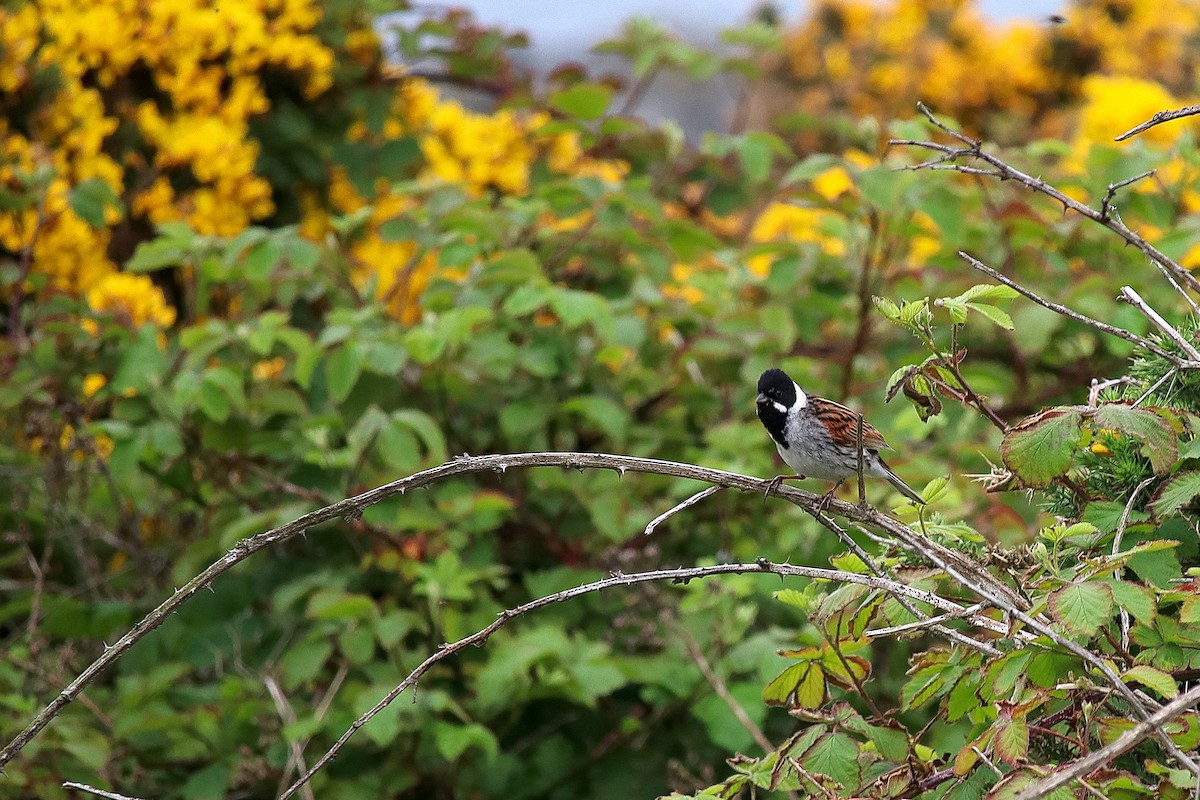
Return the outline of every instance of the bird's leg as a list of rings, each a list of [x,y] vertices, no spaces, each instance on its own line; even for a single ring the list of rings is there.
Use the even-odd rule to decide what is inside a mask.
[[[764,491],[764,499],[769,498],[772,494],[776,492],[783,481],[793,478],[800,479],[804,479],[804,475],[784,475],[780,474],[773,478],[768,484]]]
[[[835,493],[845,481],[845,478],[836,482],[832,488],[820,498],[815,508],[815,513],[819,515],[827,508]]]

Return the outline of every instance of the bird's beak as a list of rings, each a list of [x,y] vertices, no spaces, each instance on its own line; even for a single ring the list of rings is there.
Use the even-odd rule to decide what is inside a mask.
[[[759,406],[764,405],[770,403],[770,400],[762,393],[758,393],[756,400],[756,405]]]

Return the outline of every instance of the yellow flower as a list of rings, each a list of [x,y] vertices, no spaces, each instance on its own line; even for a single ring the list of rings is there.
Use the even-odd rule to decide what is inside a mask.
[[[98,373],[92,373],[85,376],[82,385],[82,392],[85,398],[90,399],[100,391],[107,383],[107,377]]]
[[[813,178],[811,184],[814,192],[827,201],[833,202],[844,193],[855,191],[855,185],[847,170],[839,165],[826,170]]]
[[[1111,143],[1116,136],[1145,121],[1158,111],[1178,107],[1180,102],[1158,83],[1140,78],[1099,75],[1090,75],[1082,81],[1084,104],[1081,114],[1077,146],[1098,142]],[[1138,136],[1138,140],[1166,147],[1174,143],[1187,128],[1187,122],[1158,126]]]
[[[753,242],[789,241],[799,243],[816,243],[826,255],[838,257],[845,256],[845,243],[822,229],[825,225],[837,217],[833,213],[822,209],[807,208],[786,202],[776,202],[771,204],[759,215],[750,231],[749,239]],[[771,255],[764,254],[749,258],[747,265],[751,272],[762,279],[768,275],[774,259]]]
[[[160,328],[167,328],[174,324],[176,312],[166,301],[162,293],[147,276],[124,273],[114,273],[101,279],[87,294],[87,302],[94,312],[111,314],[123,324],[136,328],[148,323]]]
[[[702,302],[706,296],[702,290],[690,284],[690,278],[702,268],[698,265],[675,263],[670,268],[672,283],[665,285],[662,290],[664,297],[682,300],[687,303],[692,305]]]
[[[273,357],[275,358],[259,360],[252,368],[252,375],[255,381],[263,382],[277,379],[283,372],[286,366],[286,362],[284,358],[280,357]]]
[[[1200,266],[1200,243],[1192,245],[1181,258],[1179,263],[1184,267],[1188,269],[1194,269]]]

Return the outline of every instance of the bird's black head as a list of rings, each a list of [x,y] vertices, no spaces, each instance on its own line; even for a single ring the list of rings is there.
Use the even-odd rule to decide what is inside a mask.
[[[758,418],[771,436],[780,446],[787,448],[786,427],[788,411],[795,405],[798,397],[795,382],[781,369],[773,368],[767,370],[760,376],[757,387],[756,409]]]

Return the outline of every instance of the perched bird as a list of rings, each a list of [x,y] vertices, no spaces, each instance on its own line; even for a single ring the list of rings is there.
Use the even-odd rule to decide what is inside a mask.
[[[856,448],[860,415],[838,403],[807,394],[782,370],[774,368],[766,370],[758,379],[756,407],[758,417],[776,444],[780,456],[799,478],[811,477],[836,482],[829,496],[846,480],[859,472]],[[896,476],[878,454],[879,449],[890,449],[881,434],[864,420],[861,426],[861,438],[864,452],[862,461],[864,475],[884,478],[908,498],[918,503],[924,502],[920,495]],[[776,487],[783,476],[779,476],[770,488]]]

